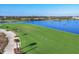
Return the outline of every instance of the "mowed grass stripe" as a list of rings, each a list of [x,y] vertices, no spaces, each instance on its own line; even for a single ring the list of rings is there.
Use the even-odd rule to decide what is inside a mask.
[[[0,28],[3,28],[16,31],[18,33],[18,37],[19,35],[21,39],[21,44],[22,42],[21,47],[23,47],[31,43],[36,42],[37,44],[37,48],[28,52],[29,53],[37,53],[41,54],[42,52],[42,54],[47,53],[47,54],[54,53],[79,53],[79,35],[66,32],[60,31],[53,29],[51,29],[39,26],[27,24],[4,24],[0,26]],[[32,48],[33,47],[26,47],[26,48],[21,51],[26,51]],[[14,30],[14,28],[17,28],[19,30]],[[7,27],[8,25],[8,29]],[[24,35],[25,34],[27,35]]]

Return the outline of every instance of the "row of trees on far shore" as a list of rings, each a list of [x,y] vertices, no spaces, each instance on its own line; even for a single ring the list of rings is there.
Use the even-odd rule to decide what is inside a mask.
[[[29,21],[36,20],[64,20],[77,19],[72,17],[74,16],[0,16],[0,20],[19,20],[19,21],[23,20],[21,21],[25,20]]]

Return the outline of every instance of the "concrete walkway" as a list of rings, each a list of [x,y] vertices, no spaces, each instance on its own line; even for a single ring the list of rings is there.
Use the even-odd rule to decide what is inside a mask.
[[[12,31],[7,31],[4,29],[0,29],[0,32],[2,32],[6,34],[6,38],[7,36],[9,41],[8,44],[4,50],[4,54],[14,54],[14,48],[16,48],[16,44],[14,40],[16,37],[15,38],[16,35],[17,34]]]

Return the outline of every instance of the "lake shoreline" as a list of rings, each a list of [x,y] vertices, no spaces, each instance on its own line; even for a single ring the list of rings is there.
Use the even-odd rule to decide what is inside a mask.
[[[76,33],[74,34],[79,34],[79,26],[78,28],[79,24],[79,20],[69,20],[57,21],[52,20],[48,20],[46,21],[32,21],[26,22],[28,21],[16,22],[4,23],[0,23],[3,24],[31,24],[35,25],[49,28],[63,31],[67,32]]]

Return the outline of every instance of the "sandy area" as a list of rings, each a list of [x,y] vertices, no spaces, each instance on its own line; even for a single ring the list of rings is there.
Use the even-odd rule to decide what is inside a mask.
[[[14,54],[14,48],[16,47],[16,43],[14,41],[16,34],[15,33],[11,31],[7,31],[4,29],[0,29],[0,33],[1,32],[5,33],[8,38],[9,42],[5,49],[4,50],[4,54]]]

